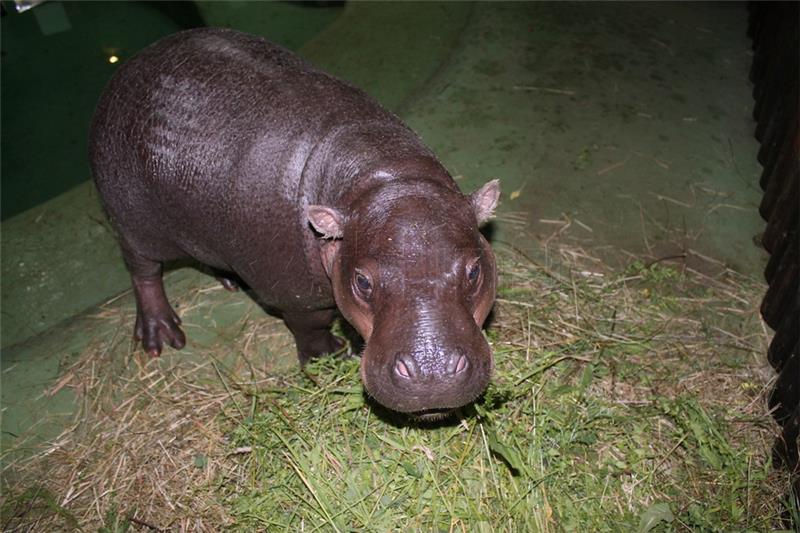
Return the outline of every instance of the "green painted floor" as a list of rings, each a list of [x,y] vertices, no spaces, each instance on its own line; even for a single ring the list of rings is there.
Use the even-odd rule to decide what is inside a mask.
[[[198,2],[195,9],[166,10],[149,3],[50,2],[27,13],[5,15],[2,22],[2,332],[2,442],[4,449],[26,436],[53,438],[75,407],[70,387],[55,387],[65,366],[98,336],[130,335],[133,324],[123,322],[112,328],[94,318],[110,308],[98,306],[112,299],[125,309],[132,308],[128,278],[90,182],[85,155],[86,130],[92,105],[114,67],[105,61],[110,50],[118,50],[123,59],[155,38],[201,20],[261,34],[295,49],[317,65],[360,86],[403,117],[439,155],[466,192],[497,176],[505,190],[494,237],[543,257],[552,252],[551,243],[557,242],[616,263],[682,256],[671,263],[705,269],[728,267],[759,277],[767,257],[753,242],[764,226],[756,213],[760,197],[748,70],[751,59],[744,4],[604,3],[349,3],[345,6],[309,7],[294,3]],[[166,287],[172,296],[209,284],[208,278],[188,268],[169,272]],[[60,13],[35,14],[47,6],[62,6],[71,28],[45,37],[42,30],[58,26]],[[246,295],[216,295],[245,304]],[[182,357],[168,350],[164,357]]]

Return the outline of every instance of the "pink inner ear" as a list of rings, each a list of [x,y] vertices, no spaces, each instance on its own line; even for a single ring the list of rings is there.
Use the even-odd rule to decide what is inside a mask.
[[[491,218],[498,203],[500,194],[499,180],[495,179],[487,183],[478,190],[472,193],[470,197],[476,216],[479,225],[483,224]]]
[[[330,240],[323,243],[320,248],[320,254],[324,269],[329,278],[333,279],[333,266],[336,254],[339,251],[340,241],[334,240]]]
[[[320,233],[326,238],[341,238],[342,234],[342,225],[343,217],[336,209],[328,207],[315,205],[310,205],[307,209],[307,217],[314,229]]]

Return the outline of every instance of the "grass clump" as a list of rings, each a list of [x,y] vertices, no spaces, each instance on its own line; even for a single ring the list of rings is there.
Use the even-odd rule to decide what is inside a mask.
[[[780,500],[789,486],[788,476],[770,467],[769,451],[777,429],[767,414],[764,399],[772,374],[764,359],[768,340],[757,312],[763,286],[729,271],[712,277],[692,270],[637,264],[622,272],[570,264],[558,268],[540,265],[508,247],[496,246],[501,276],[497,305],[486,334],[495,352],[496,370],[486,394],[449,420],[423,424],[383,410],[364,395],[356,359],[324,358],[300,370],[294,365],[279,371],[262,363],[277,349],[282,357],[294,358],[284,328],[241,299],[221,323],[230,334],[154,362],[131,364],[130,346],[113,336],[99,343],[71,369],[86,401],[78,423],[42,453],[14,463],[4,471],[4,526],[9,530],[68,527],[73,521],[88,530],[124,531],[129,529],[275,531],[762,531],[782,528]],[[224,296],[206,287],[180,297],[188,330],[219,313]],[[133,311],[130,303],[120,304],[122,312],[108,313],[130,327]],[[41,497],[29,492],[34,479],[43,479]]]
[[[773,429],[763,407],[765,341],[755,311],[759,286],[727,272],[725,282],[657,265],[636,265],[619,275],[583,276],[543,269],[512,253],[502,255],[502,281],[494,320],[486,333],[496,353],[496,375],[481,400],[459,412],[453,420],[430,425],[399,418],[368,402],[359,385],[357,361],[324,359],[289,377],[283,389],[253,394],[254,415],[232,425],[232,446],[252,451],[239,467],[253,489],[247,494],[230,494],[238,528],[315,529],[346,531],[426,530],[457,531],[556,531],[586,528],[592,531],[761,530],[780,527],[778,498],[787,481],[771,470],[767,458]]]

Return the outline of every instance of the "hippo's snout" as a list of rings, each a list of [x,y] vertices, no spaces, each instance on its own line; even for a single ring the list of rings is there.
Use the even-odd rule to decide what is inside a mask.
[[[396,404],[404,404],[403,408],[395,407],[395,409],[409,413],[413,416],[424,419],[436,419],[446,416],[454,409],[470,402],[483,391],[488,380],[489,372],[481,373],[480,365],[472,365],[463,350],[457,349],[441,356],[433,365],[422,364],[414,357],[404,353],[397,354],[392,368],[390,393]]]
[[[475,326],[476,334],[470,349],[454,347],[420,351],[402,350],[381,358],[374,338],[372,345],[368,344],[362,358],[362,378],[368,392],[378,402],[393,410],[421,418],[438,418],[475,400],[484,390],[488,384],[493,367],[491,350]]]

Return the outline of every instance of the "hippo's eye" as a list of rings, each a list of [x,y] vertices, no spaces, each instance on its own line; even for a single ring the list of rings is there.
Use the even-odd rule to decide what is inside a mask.
[[[368,276],[361,272],[356,271],[354,278],[354,283],[355,287],[361,295],[365,297],[369,297],[371,293],[372,288],[372,284]]]
[[[478,281],[481,272],[480,267],[480,263],[476,261],[475,263],[470,266],[467,276],[470,283],[475,283]]]

